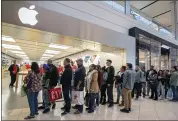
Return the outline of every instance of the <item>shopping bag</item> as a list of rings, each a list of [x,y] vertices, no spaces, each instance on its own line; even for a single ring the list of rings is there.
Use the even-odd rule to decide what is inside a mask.
[[[84,95],[83,91],[77,91],[73,90],[72,93],[72,104],[74,104],[83,105],[84,103]]]
[[[24,85],[22,85],[21,90],[21,97],[23,97],[27,95],[27,87]]]
[[[54,101],[62,98],[62,91],[61,87],[56,88],[50,89],[50,102],[54,102]]]
[[[172,89],[170,88],[169,88],[167,93],[167,97],[168,99],[172,99],[173,95]]]

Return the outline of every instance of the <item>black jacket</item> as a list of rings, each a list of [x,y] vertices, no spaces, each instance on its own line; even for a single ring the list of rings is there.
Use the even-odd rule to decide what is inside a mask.
[[[113,85],[114,84],[114,80],[115,70],[113,66],[111,66],[107,68],[108,77],[106,83],[109,84]]]
[[[10,72],[11,77],[13,74],[14,76],[13,72],[13,69],[14,65],[13,63],[8,69]],[[19,66],[17,65],[16,64],[17,68],[17,72],[19,72]],[[16,72],[16,74],[17,74],[17,73]]]
[[[54,87],[57,86],[58,81],[59,77],[59,76],[58,72],[57,67],[52,64],[48,66],[50,66],[50,82],[49,83],[50,87]]]
[[[61,77],[61,81],[60,81],[62,85],[63,88],[66,88],[71,87],[72,75],[73,75],[72,68],[70,65],[67,65],[65,68],[65,69]]]

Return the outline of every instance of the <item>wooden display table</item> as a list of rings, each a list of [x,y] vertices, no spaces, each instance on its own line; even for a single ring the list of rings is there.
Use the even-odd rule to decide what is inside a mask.
[[[16,88],[18,88],[18,83],[20,74],[22,76],[22,80],[19,81],[23,81],[24,77],[23,79],[24,75],[26,76],[28,73],[28,71],[21,71],[17,73],[16,80]]]

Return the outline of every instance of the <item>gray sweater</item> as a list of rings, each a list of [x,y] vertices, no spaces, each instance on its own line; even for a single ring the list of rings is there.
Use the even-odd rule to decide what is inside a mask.
[[[129,69],[124,72],[123,83],[123,87],[128,89],[132,90],[135,82],[135,71],[131,69]]]
[[[142,78],[142,71],[139,69],[140,70],[136,71],[135,80],[136,83],[140,83]]]
[[[178,72],[174,72],[171,74],[170,81],[170,85],[178,86]]]

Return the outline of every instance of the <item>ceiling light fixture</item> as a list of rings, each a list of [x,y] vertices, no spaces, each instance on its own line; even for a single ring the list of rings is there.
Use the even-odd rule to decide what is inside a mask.
[[[9,50],[10,52],[18,54],[26,54],[22,51]]]
[[[165,45],[163,45],[160,47],[167,49],[171,48],[170,47]]]
[[[48,50],[46,50],[45,53],[48,54],[59,54],[60,52],[60,51]]]
[[[21,50],[20,46],[15,45],[3,44],[2,43],[2,47],[9,49],[20,50]]]
[[[54,55],[47,54],[43,54],[43,57],[53,57]]]
[[[29,57],[27,55],[23,54],[24,55],[19,54],[16,54],[17,56],[22,57]]]
[[[71,46],[61,45],[52,43],[48,46],[52,48],[65,49],[67,49]]]
[[[2,35],[2,40],[5,41],[11,42],[15,42],[15,41],[12,37],[8,36],[6,36]]]

